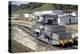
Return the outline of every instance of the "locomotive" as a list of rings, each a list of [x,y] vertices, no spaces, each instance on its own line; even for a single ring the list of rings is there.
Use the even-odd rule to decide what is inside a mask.
[[[71,33],[70,33],[67,31],[65,26],[63,25],[59,25],[58,22],[58,16],[56,15],[45,14],[41,16],[42,20],[40,22],[39,20],[39,24],[38,22],[39,26],[36,26],[34,30],[33,28],[33,34],[36,35],[36,36],[38,39],[43,41],[49,44],[54,45],[60,45],[64,46],[64,45],[69,43],[72,44],[73,44],[73,41]]]

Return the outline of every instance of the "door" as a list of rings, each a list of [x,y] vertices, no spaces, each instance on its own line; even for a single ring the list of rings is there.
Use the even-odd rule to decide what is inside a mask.
[[[69,20],[69,24],[71,24],[71,17]]]

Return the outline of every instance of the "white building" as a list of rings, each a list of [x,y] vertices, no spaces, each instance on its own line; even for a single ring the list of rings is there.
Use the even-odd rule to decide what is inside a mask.
[[[63,10],[53,10],[53,14],[58,15],[63,15],[64,14]]]
[[[35,10],[34,15],[39,16],[44,14],[48,14],[59,15],[64,14],[63,10],[48,10],[44,11],[36,11]]]
[[[26,18],[31,18],[32,16],[33,15],[29,13],[25,13],[24,16]]]
[[[45,14],[50,14],[54,12],[51,10],[47,10],[45,11],[36,11],[35,10],[34,15],[39,16]]]
[[[77,12],[66,13],[62,10],[47,10],[45,11],[36,11],[30,14],[31,13],[25,13],[24,16],[26,18],[30,18],[30,19],[34,18],[38,19],[38,22],[42,22],[40,21],[43,20],[42,14],[43,15],[53,15],[51,16],[57,15],[58,16],[57,21],[58,19],[58,24],[63,25],[67,24],[78,23],[78,19]],[[52,18],[54,18],[53,16]],[[50,17],[49,16],[49,18],[50,18]]]
[[[78,23],[78,17],[70,15],[64,15],[62,16],[58,16],[58,24],[62,25],[69,24],[73,24]]]
[[[35,15],[34,15],[31,13],[26,13],[25,12],[24,17],[30,20],[33,20],[31,19],[36,18]]]

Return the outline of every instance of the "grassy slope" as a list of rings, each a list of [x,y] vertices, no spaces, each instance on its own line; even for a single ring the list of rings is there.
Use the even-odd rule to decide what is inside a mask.
[[[30,8],[26,9],[20,9],[15,12],[11,12],[14,14],[17,13],[21,14],[29,12],[33,12],[35,10],[52,10],[54,6],[51,4],[43,4],[43,5],[37,8],[35,8],[31,10],[28,9]]]
[[[38,8],[33,9],[35,10],[49,10],[53,9],[53,5],[51,4],[44,4],[44,5]]]

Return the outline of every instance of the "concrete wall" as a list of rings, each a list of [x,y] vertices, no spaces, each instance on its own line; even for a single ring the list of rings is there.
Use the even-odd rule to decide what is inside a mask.
[[[38,40],[34,38],[28,33],[26,33],[19,28],[17,27],[13,27],[12,30],[12,38],[10,39],[14,40],[12,43],[12,48],[13,50],[11,51],[16,52],[27,52],[40,51],[48,51],[51,50],[49,51],[54,50],[58,50],[59,48],[54,47],[42,41]],[[15,49],[14,47],[15,45]],[[17,49],[16,47],[17,45]],[[24,50],[23,51],[23,49],[24,49]]]

